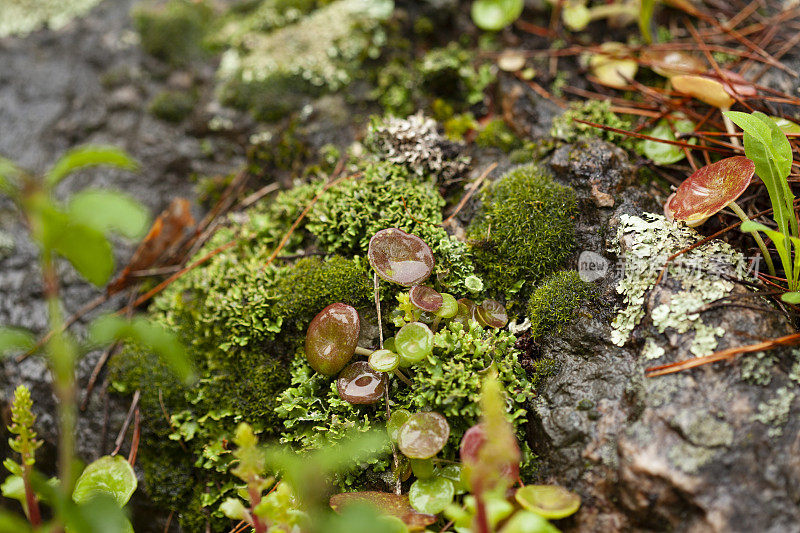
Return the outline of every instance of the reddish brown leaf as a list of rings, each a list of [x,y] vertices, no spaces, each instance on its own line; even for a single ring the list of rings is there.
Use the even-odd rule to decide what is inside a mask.
[[[115,294],[129,285],[131,272],[147,269],[155,265],[165,251],[182,238],[186,229],[194,226],[195,220],[190,209],[190,202],[184,198],[175,198],[165,210],[157,217],[148,233],[142,241],[128,264],[123,270],[116,280],[108,285],[108,294]]]
[[[665,214],[669,220],[682,220],[691,226],[701,224],[709,217],[721,210],[731,202],[736,200],[748,187],[755,172],[755,165],[751,160],[743,156],[734,156],[700,168],[682,183],[675,193],[668,199],[665,205]]]

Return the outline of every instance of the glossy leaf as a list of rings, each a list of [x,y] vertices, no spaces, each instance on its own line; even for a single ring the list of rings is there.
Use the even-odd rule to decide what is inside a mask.
[[[434,264],[434,257],[430,248],[423,240],[416,236],[395,228],[389,228],[377,232],[370,240],[368,251],[368,258],[371,265],[378,275],[384,280],[408,287],[422,283],[429,277],[433,270]]]
[[[70,198],[68,212],[70,219],[104,233],[111,231],[132,239],[141,238],[147,230],[149,219],[147,211],[138,201],[127,195],[116,191],[91,189],[81,191]]]
[[[501,303],[491,299],[486,299],[476,309],[476,315],[480,324],[484,326],[495,328],[503,328],[508,322],[508,316],[505,308]]]
[[[500,533],[560,533],[560,530],[551,524],[544,518],[536,514],[529,511],[518,511],[508,520],[500,531]]]
[[[407,421],[411,417],[411,413],[405,409],[393,409],[391,415],[387,423],[387,433],[392,441],[396,442],[401,428]]]
[[[99,494],[106,494],[112,496],[120,507],[126,505],[137,486],[137,480],[132,467],[124,457],[117,455],[115,456],[104,456],[91,463],[85,468],[76,482],[72,497],[76,503],[85,503]]]
[[[411,504],[417,511],[428,514],[439,514],[452,502],[455,492],[453,484],[450,480],[443,477],[433,477],[429,479],[417,479],[411,486],[409,492],[409,500]]]
[[[412,459],[426,459],[434,456],[445,446],[450,433],[450,427],[444,416],[435,412],[420,412],[412,415],[400,429],[397,440],[400,451],[406,456]]]
[[[474,23],[481,29],[488,31],[497,31],[502,29],[514,22],[521,14],[524,7],[524,0],[475,0],[472,5],[471,10],[471,16]]]
[[[102,345],[107,345],[119,340],[133,342],[155,353],[164,363],[168,365],[179,378],[187,383],[193,380],[194,376],[193,368],[185,349],[177,337],[171,332],[159,324],[150,321],[142,317],[136,317],[130,320],[111,315],[106,315],[100,317],[92,322],[89,328],[90,337],[95,344]]]
[[[780,130],[787,134],[800,134],[800,124],[798,124],[782,117],[774,116],[768,117],[777,125]]]
[[[456,314],[453,318],[453,321],[461,323],[467,327],[469,320],[476,320],[477,318],[476,314],[477,310],[476,304],[471,300],[466,298],[457,300],[457,305],[458,309]]]
[[[415,477],[419,479],[427,479],[433,477],[434,473],[434,466],[432,457],[427,459],[409,459],[410,466]],[[431,513],[436,515],[438,513]]]
[[[399,355],[389,350],[384,349],[374,351],[369,357],[368,362],[371,368],[379,372],[391,372],[398,368],[400,361]]]
[[[340,398],[352,404],[371,404],[380,400],[383,396],[386,389],[386,378],[384,373],[372,369],[367,361],[358,361],[349,365],[342,370],[337,379],[337,390]]]
[[[420,530],[436,522],[436,516],[419,512],[412,507],[407,496],[390,493],[370,491],[363,492],[352,492],[337,494],[330,498],[330,507],[339,512],[348,505],[369,503],[385,514],[399,518],[412,530]]]
[[[716,80],[697,75],[686,75],[682,74],[670,78],[673,88],[678,92],[689,95],[714,107],[722,109],[728,109],[736,101],[728,93],[722,83]]]
[[[410,301],[418,308],[422,310],[434,313],[438,311],[442,306],[444,301],[442,295],[437,291],[429,287],[421,285],[417,285],[412,287],[409,293]]]
[[[641,60],[649,66],[654,71],[660,75],[669,78],[675,76],[689,74],[705,70],[705,63],[695,55],[688,52],[676,50],[644,50],[640,56]]]
[[[753,84],[739,73],[721,68],[721,73],[725,76],[721,76],[715,71],[710,71],[705,75],[719,81],[731,96],[748,97],[752,97],[757,95],[757,91]]]
[[[757,112],[750,114],[739,112],[725,112],[726,116],[744,131],[744,141],[745,153],[754,163],[756,172],[766,186],[773,209],[773,216],[781,231],[797,235],[793,203],[794,197],[787,180],[791,170],[793,156],[791,146],[785,134],[767,115]]]
[[[96,166],[108,166],[133,171],[138,168],[138,164],[123,150],[113,146],[89,145],[74,148],[63,155],[48,173],[45,178],[46,183],[51,186],[55,185],[69,174],[84,168]]]
[[[31,350],[35,345],[35,338],[31,332],[22,328],[8,327],[0,326],[0,359],[16,351]]]
[[[624,44],[616,42],[605,42],[600,47],[602,52],[591,55],[589,61],[589,66],[593,74],[602,84],[616,88],[625,88],[635,76],[638,70],[638,64],[636,60],[631,58],[631,52]]]
[[[422,360],[433,353],[433,334],[429,327],[420,322],[412,322],[403,326],[398,332],[395,337],[395,345],[398,353],[405,364],[413,364]]]
[[[685,221],[688,225],[698,225],[739,197],[749,185],[755,170],[755,164],[749,159],[742,156],[734,156],[700,168],[682,183],[676,191],[668,200],[665,206],[665,212],[670,219]]]
[[[451,295],[447,293],[442,293],[443,302],[441,307],[435,314],[440,317],[446,319],[451,318],[455,316],[458,310],[458,304],[456,299]]]
[[[686,155],[682,147],[652,140],[644,140],[641,144],[642,153],[654,162],[660,165],[668,165],[676,163],[684,159]],[[694,123],[684,119],[674,120],[672,128],[667,120],[662,120],[651,130],[647,134],[652,137],[669,141],[675,141],[676,138],[673,132],[673,126],[678,132],[687,133],[694,131]],[[691,144],[696,144],[697,139],[692,138],[687,141]]]
[[[575,513],[579,509],[581,502],[580,496],[559,486],[553,485],[528,485],[516,490],[515,499],[522,507],[547,519],[562,519]]]
[[[325,375],[335,375],[349,362],[355,351],[360,331],[360,318],[356,310],[351,306],[341,303],[334,303],[323,309],[312,321],[308,327],[305,344],[305,353],[311,367],[316,371]]]

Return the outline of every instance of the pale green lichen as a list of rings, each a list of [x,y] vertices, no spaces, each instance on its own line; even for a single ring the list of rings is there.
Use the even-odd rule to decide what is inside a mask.
[[[681,432],[692,445],[706,447],[717,447],[724,446],[729,447],[733,444],[734,431],[732,426],[723,420],[720,420],[707,412],[699,412],[695,410],[688,409],[680,412],[676,415],[672,421],[672,425],[680,429]]]
[[[659,345],[653,338],[649,338],[645,340],[645,344],[640,354],[641,357],[646,360],[652,360],[657,359],[661,357],[665,354],[665,349]]]
[[[668,453],[668,457],[671,463],[687,473],[693,474],[698,472],[700,468],[709,463],[718,451],[704,447],[695,446],[685,442],[681,443],[671,448]]]
[[[751,354],[742,359],[740,369],[741,379],[752,384],[765,386],[770,384],[772,377],[772,369],[778,359],[772,354],[763,351]]]
[[[775,396],[765,402],[761,402],[757,408],[759,412],[752,417],[752,421],[758,421],[770,427],[767,433],[769,437],[777,437],[783,435],[783,426],[788,422],[791,409],[791,405],[797,395],[787,387],[781,387],[775,391]]]
[[[701,310],[710,303],[725,297],[735,287],[733,282],[717,275],[721,272],[740,278],[744,275],[744,258],[729,245],[721,241],[713,241],[687,252],[669,264],[665,276],[675,279],[680,283],[681,290],[672,294],[668,301],[656,306],[651,313],[652,325],[661,333],[671,330],[681,334],[692,332],[694,337],[690,351],[697,356],[707,355],[716,348],[717,338],[725,334],[723,329],[705,324],[700,317]],[[646,312],[645,297],[654,286],[662,267],[669,256],[696,243],[701,238],[695,231],[678,223],[671,223],[660,215],[646,213],[641,217],[622,215],[617,233],[618,244],[611,250],[619,254],[625,265],[625,273],[616,290],[623,295],[624,305],[612,323],[611,341],[616,345],[623,346],[631,333],[644,317]],[[656,353],[650,345],[647,353],[651,356]]]
[[[13,35],[24,36],[44,26],[56,30],[62,28],[75,18],[85,15],[92,8],[101,0],[0,0],[0,37],[5,37]]]

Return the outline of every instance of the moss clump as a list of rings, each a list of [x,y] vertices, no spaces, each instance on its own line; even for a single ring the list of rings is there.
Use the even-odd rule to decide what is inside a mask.
[[[464,279],[474,273],[471,257],[466,244],[448,235],[441,225],[444,200],[430,183],[421,181],[409,172],[406,167],[387,163],[379,163],[365,167],[363,177],[357,180],[349,180],[328,190],[310,212],[306,229],[316,237],[320,245],[329,253],[365,255],[372,235],[383,228],[396,227],[420,237],[431,247],[436,257],[436,271],[438,282],[449,290],[462,291]]]
[[[633,140],[628,136],[577,122],[575,120],[582,120],[620,129],[629,130],[632,122],[610,110],[610,101],[604,100],[588,100],[590,101],[572,103],[564,113],[554,119],[551,131],[552,136],[567,142],[574,142],[587,137],[603,139],[627,149],[633,149]]]
[[[301,16],[311,5],[295,10],[279,8],[275,2],[263,7],[273,15],[282,13],[279,21],[275,16],[268,23],[258,23],[262,14],[257,8],[255,19],[253,13],[231,14],[223,29],[210,39],[224,51],[218,73],[223,82],[221,93],[225,102],[256,110],[263,118],[276,118],[288,108],[283,105],[273,107],[274,102],[284,99],[290,108],[300,103],[303,93],[318,94],[327,90],[337,90],[349,84],[357,75],[362,62],[368,58],[377,56],[385,38],[382,23],[392,12],[393,4],[392,0],[335,0]],[[283,2],[287,6],[292,2]]]
[[[197,101],[196,94],[190,91],[165,90],[158,93],[151,101],[148,107],[148,111],[156,117],[169,122],[177,123],[183,121],[192,112]]]
[[[522,147],[522,142],[511,130],[502,119],[493,119],[481,129],[475,139],[475,143],[479,146],[486,147],[495,147],[507,153]]]
[[[527,314],[531,322],[531,336],[536,339],[550,332],[558,332],[568,323],[578,308],[592,293],[592,285],[581,280],[578,272],[570,270],[557,272],[548,277],[533,293],[528,303]]]
[[[484,193],[482,210],[468,230],[477,269],[481,272],[490,290],[499,294],[516,292],[525,283],[529,284],[524,292],[530,292],[532,285],[560,267],[574,248],[574,226],[573,221],[577,208],[574,190],[556,183],[535,165],[525,165],[512,170],[507,173]]]
[[[132,13],[134,25],[141,38],[141,46],[146,53],[177,66],[184,66],[204,56],[206,52],[203,43],[207,31],[214,16],[213,10],[203,1],[179,0],[170,0],[165,4],[144,4],[136,6]]]

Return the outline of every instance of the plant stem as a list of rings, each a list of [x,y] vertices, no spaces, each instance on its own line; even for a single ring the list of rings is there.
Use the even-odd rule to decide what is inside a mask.
[[[732,145],[737,148],[741,149],[742,147],[737,137],[732,134],[736,133],[733,122],[723,113],[728,110],[729,112],[730,108],[726,108],[721,110],[724,124],[728,133],[731,134],[730,139]]]
[[[32,467],[27,462],[28,457],[23,457],[23,471],[22,476],[26,499],[27,513],[30,524],[36,527],[41,526],[41,515],[37,496],[33,490],[30,480]]]
[[[756,230],[750,233],[758,245],[763,255],[771,276],[776,276],[775,268],[772,259],[763,240]],[[731,201],[728,205],[743,222],[751,220],[747,215],[735,201]],[[791,272],[787,272],[787,277],[790,277]]]
[[[374,350],[357,346],[355,349],[355,354],[369,357],[373,352]]]
[[[47,343],[56,396],[58,400],[59,434],[58,464],[59,468],[60,487],[65,498],[69,499],[72,493],[74,478],[72,470],[72,464],[74,456],[75,440],[74,432],[76,423],[77,411],[75,402],[74,367],[75,355],[73,346],[63,331],[63,318],[60,301],[58,297],[58,280],[51,249],[42,252],[41,261],[44,289],[48,310],[50,331],[56,332]]]

